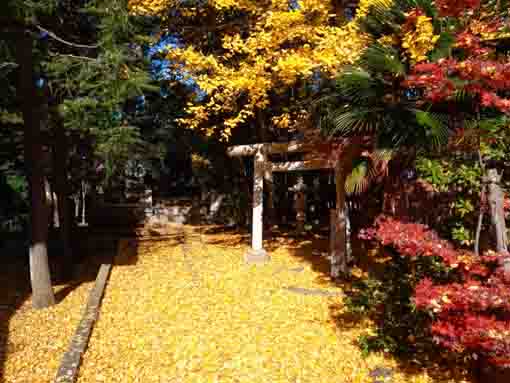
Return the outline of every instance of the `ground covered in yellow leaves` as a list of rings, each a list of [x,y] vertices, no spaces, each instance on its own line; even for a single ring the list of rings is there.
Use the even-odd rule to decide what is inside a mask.
[[[90,282],[81,285],[69,293],[61,303],[48,309],[40,310],[34,310],[30,307],[31,303],[28,299],[10,320],[8,326],[8,338],[5,351],[7,355],[3,369],[4,380],[0,382],[11,383],[40,383],[53,381],[61,359],[76,328],[81,318],[82,312],[81,307],[85,305],[88,293],[94,282]],[[67,287],[58,285],[55,290],[57,294]]]
[[[245,265],[242,258],[248,246],[246,236],[221,233],[212,228],[205,235],[186,227],[187,241],[170,240],[154,242],[125,242],[113,269],[104,299],[99,320],[95,327],[80,373],[79,382],[181,382],[198,383],[202,382],[291,383],[370,382],[369,371],[377,366],[395,368],[395,382],[460,382],[427,375],[427,371],[413,371],[398,365],[396,361],[382,355],[372,355],[365,359],[356,345],[356,338],[371,327],[369,322],[342,323],[343,308],[341,295],[304,295],[286,289],[295,287],[341,293],[341,288],[328,281],[327,262],[319,253],[328,245],[326,239],[296,240],[281,237],[268,240],[272,261],[264,266]]]
[[[81,269],[80,277],[71,284],[58,284],[54,285],[55,296],[58,304],[50,308],[39,310],[32,309],[30,299],[29,276],[28,266],[21,255],[2,260],[0,276],[0,383],[43,383],[52,382],[55,377],[60,361],[82,316],[82,312],[87,300],[89,292],[93,286],[98,267],[103,259],[88,258],[89,263],[87,267]],[[5,258],[9,254],[2,254]]]

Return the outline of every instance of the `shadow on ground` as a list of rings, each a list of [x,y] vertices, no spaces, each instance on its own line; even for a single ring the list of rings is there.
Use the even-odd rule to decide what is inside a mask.
[[[264,248],[271,253],[282,247],[288,250],[291,255],[309,264],[318,275],[316,282],[325,286],[335,285],[342,288],[347,296],[353,294],[353,288],[357,283],[365,281],[369,278],[383,280],[391,257],[374,249],[369,248],[363,241],[353,238],[352,244],[355,261],[352,274],[347,278],[337,281],[332,281],[329,275],[330,271],[330,264],[327,255],[329,248],[329,232],[327,227],[319,228],[302,235],[296,235],[291,226],[281,227],[271,230],[264,230]],[[431,348],[424,352],[406,355],[397,355],[388,353],[388,357],[396,361],[398,365],[398,373],[403,375],[407,381],[414,376],[427,374],[433,382],[445,382],[451,379],[458,382],[473,379],[464,373],[462,368],[453,368],[442,359],[436,349]],[[224,247],[249,247],[251,236],[249,230],[216,227],[206,227],[202,231],[206,236],[205,241],[209,244]],[[367,315],[356,313],[345,309],[344,301],[338,301],[330,306],[330,314],[340,331],[357,328],[367,325],[367,320],[373,319]],[[380,367],[384,370],[384,366],[368,366],[373,369]],[[359,343],[361,349],[363,345]]]
[[[9,344],[8,332],[10,319],[29,297],[30,293],[28,256],[22,247],[20,250],[19,243],[23,243],[23,237],[18,235],[4,235],[1,240],[0,259],[0,382],[6,382],[4,379],[4,365],[6,361]]]
[[[409,378],[425,373],[434,382],[463,382],[476,380],[465,362],[438,348],[427,331],[430,317],[424,313],[414,311],[408,302],[413,290],[412,286],[404,276],[413,274],[411,270],[406,269],[406,262],[399,257],[394,257],[384,249],[373,248],[358,240],[355,268],[347,280],[336,282],[343,286],[346,296],[346,301],[352,304],[335,304],[330,307],[331,316],[339,329],[355,327],[368,320],[375,332],[368,333],[358,340],[358,346],[366,352],[379,351],[394,359],[398,366],[398,372]],[[374,300],[376,294],[380,297]],[[364,311],[357,311],[362,307]]]
[[[54,233],[50,234],[48,250],[48,256],[53,288],[57,305],[64,300],[67,296],[81,285],[95,280],[101,264],[111,262],[117,247],[117,234],[110,235],[96,232],[85,227],[78,227],[73,234],[73,257],[72,262],[64,258],[59,246],[58,235]],[[32,310],[29,302],[31,295],[28,249],[28,242],[26,236],[21,233],[1,234],[0,241],[0,383],[8,383],[5,376],[5,365],[10,349],[18,347],[9,338],[9,322],[14,315],[23,315],[23,311]],[[136,251],[135,256],[131,258],[131,262],[136,262]]]

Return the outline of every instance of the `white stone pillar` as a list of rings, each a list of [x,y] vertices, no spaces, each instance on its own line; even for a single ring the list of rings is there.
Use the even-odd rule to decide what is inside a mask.
[[[264,155],[265,167],[264,174],[264,178],[266,185],[268,193],[267,194],[268,201],[267,202],[267,209],[268,211],[266,216],[268,220],[269,226],[272,228],[276,223],[276,218],[274,202],[274,181],[271,162],[269,162],[266,155]]]
[[[264,175],[266,167],[265,157],[260,150],[254,155],[254,174],[253,197],[253,208],[252,231],[252,247],[246,256],[246,261],[249,263],[266,263],[269,259],[267,252],[263,248],[263,195]]]

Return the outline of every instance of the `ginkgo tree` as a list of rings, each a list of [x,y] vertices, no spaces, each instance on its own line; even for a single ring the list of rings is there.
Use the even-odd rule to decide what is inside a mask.
[[[342,8],[336,1],[310,0],[291,1],[285,0],[251,0],[235,1],[229,0],[199,1],[149,0],[129,0],[131,13],[161,17],[162,33],[178,35],[183,42],[182,47],[171,47],[161,52],[180,71],[194,80],[207,97],[198,101],[192,97],[187,105],[186,116],[180,122],[186,127],[203,130],[207,135],[218,134],[227,139],[234,128],[254,119],[258,112],[269,110],[277,95],[287,92],[298,83],[315,78],[334,78],[345,64],[353,63],[367,44],[367,37],[358,31],[357,18],[347,21]],[[288,127],[294,116],[278,108],[269,117],[276,126]],[[360,1],[359,16],[364,15],[371,0]]]

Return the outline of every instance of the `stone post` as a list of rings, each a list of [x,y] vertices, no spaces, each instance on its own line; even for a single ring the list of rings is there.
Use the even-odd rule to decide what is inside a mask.
[[[488,183],[488,200],[492,224],[496,239],[496,250],[501,253],[505,253],[508,252],[506,233],[506,229],[504,213],[504,193],[500,186],[502,176],[500,175],[496,169],[488,169],[487,174],[484,178],[484,181]]]
[[[253,207],[252,230],[252,247],[245,257],[246,262],[259,264],[269,262],[269,257],[267,253],[263,248],[263,195],[264,175],[266,168],[265,156],[260,149],[254,156],[254,174],[253,197]]]
[[[152,211],[154,205],[153,202],[153,196],[152,189],[145,189],[144,191],[143,202],[150,211]]]
[[[496,168],[491,168],[487,170],[487,175],[482,179],[488,183],[487,188],[488,191],[487,196],[489,207],[491,222],[496,241],[496,251],[503,255],[500,262],[503,269],[505,281],[510,282],[510,256],[508,252],[507,233],[504,210],[504,193],[500,185],[502,174],[499,174]]]
[[[297,220],[296,230],[297,234],[302,234],[304,231],[305,222],[306,218],[306,196],[305,192],[307,188],[302,177],[300,177],[297,183],[291,190],[295,192],[294,203],[294,207],[296,210],[296,222]]]
[[[264,178],[268,192],[267,195],[268,199],[267,204],[267,217],[269,226],[271,227],[276,224],[276,219],[274,203],[274,190],[273,173],[271,167],[271,163],[267,160],[267,156],[264,153],[264,160],[266,164],[264,172]]]

